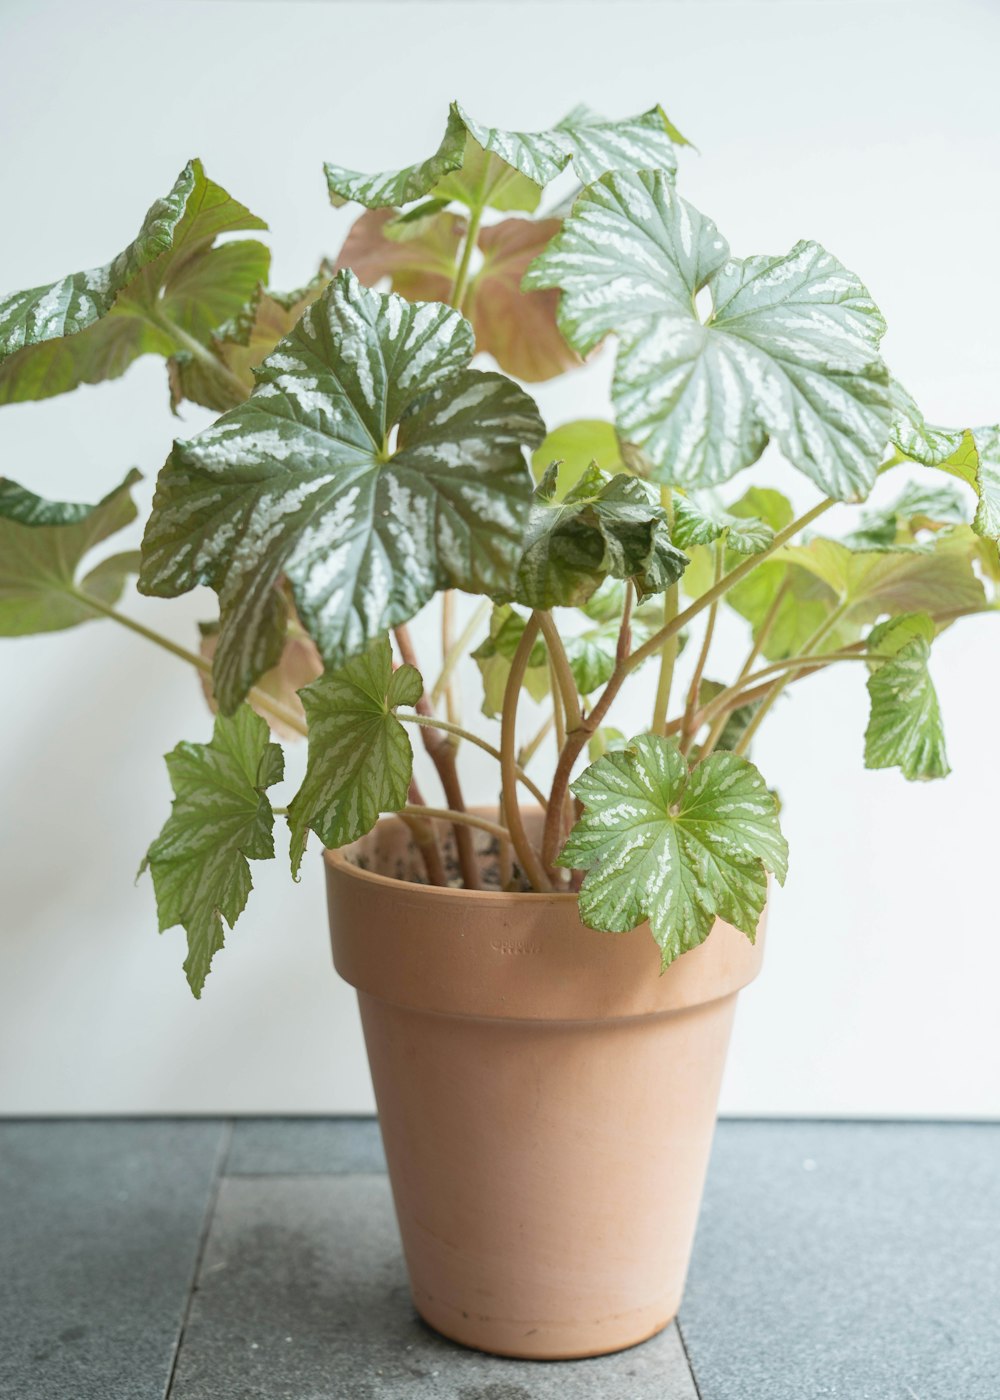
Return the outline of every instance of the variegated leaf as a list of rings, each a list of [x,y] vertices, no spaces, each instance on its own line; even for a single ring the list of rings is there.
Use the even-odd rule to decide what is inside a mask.
[[[851,501],[866,496],[872,485],[890,427],[888,374],[877,352],[885,324],[862,283],[816,243],[798,243],[787,256],[735,259],[713,223],[675,194],[663,172],[607,175],[583,193],[555,239],[527,273],[525,287],[561,289],[559,321],[566,339],[583,355],[611,332],[620,337],[613,389],[619,433],[643,450],[658,480],[688,488],[726,481],[757,459],[771,437],[789,461],[832,496]],[[707,286],[714,308],[704,323],[695,311],[695,296]]]
[[[282,638],[273,595],[279,576],[287,577],[298,614],[328,667],[339,667],[385,630],[410,618],[440,587],[495,594],[510,589],[531,499],[531,480],[524,455],[544,434],[533,400],[505,377],[465,369],[473,347],[471,328],[456,312],[440,304],[413,304],[363,288],[353,274],[343,271],[260,368],[251,398],[193,440],[178,442],[160,477],[143,547],[142,591],[170,597],[206,582],[219,593],[222,627],[214,665],[215,692],[224,713],[234,709],[258,675],[276,662]]]
[[[121,375],[137,356],[151,352],[166,356],[208,345],[214,332],[241,311],[267,276],[270,253],[264,245],[250,239],[212,246],[219,235],[246,229],[263,229],[267,226],[205,176],[200,160],[191,161],[182,171],[169,195],[151,207],[134,242],[109,263],[0,300],[0,403],[43,398]]]
[[[370,832],[381,814],[397,811],[405,804],[412,775],[413,756],[410,741],[394,710],[401,705],[414,705],[423,693],[423,681],[414,667],[404,664],[394,671],[388,637],[382,637],[338,671],[328,672],[300,692],[309,725],[309,759],[303,784],[289,806],[292,872],[297,875],[310,829],[316,832],[326,848],[338,848]]]
[[[135,470],[116,488],[94,506],[46,501],[10,479],[0,477],[0,635],[19,636],[65,629],[101,616],[101,611],[118,601],[128,575],[138,572],[139,561],[137,552],[120,553],[99,563],[78,581],[79,567],[91,549],[132,522],[138,513],[131,497],[131,488],[141,477]],[[88,605],[89,598],[99,606]]]
[[[967,522],[969,513],[960,491],[947,484],[928,486],[910,482],[890,504],[877,510],[864,512],[859,527],[843,540],[852,549],[885,549],[895,545],[916,543],[920,531],[935,531]]]
[[[214,955],[224,945],[223,918],[231,929],[245,906],[253,882],[248,861],[274,856],[272,807],[264,792],[284,776],[281,747],[268,741],[268,725],[245,705],[232,717],[217,716],[212,739],[208,744],[182,742],[165,758],[174,794],[170,817],[148,851],[140,870],[150,869],[156,895],[160,931],[182,924],[187,934],[188,956],[183,966],[193,994],[199,998]]]
[[[675,544],[682,549],[712,544],[724,536],[726,548],[738,554],[749,555],[761,552],[773,542],[775,532],[765,521],[755,517],[743,517],[727,511],[712,497],[704,492],[690,497],[677,496],[673,502],[674,520],[672,535]]]
[[[400,169],[372,174],[365,174],[329,163],[324,166],[331,203],[338,207],[352,201],[373,209],[397,206],[423,199],[443,176],[461,166],[465,150],[466,126],[457,105],[453,103],[450,108],[445,131],[438,149],[425,160]]]
[[[256,698],[257,691],[277,702],[304,725],[306,716],[298,692],[323,674],[323,663],[311,638],[297,632],[286,634],[280,657],[275,665],[258,677],[248,703],[267,723],[274,734],[285,741],[294,742],[302,737],[301,730],[275,716],[272,710],[263,708]],[[200,654],[209,661],[213,660],[218,642],[219,623],[200,624],[201,631]],[[200,672],[203,692],[211,710],[217,711],[211,676]]]
[[[977,533],[991,540],[1000,541],[1000,426],[994,425],[968,429],[948,429],[929,425],[906,390],[895,380],[892,385],[895,412],[893,432],[893,440],[900,452],[911,460],[925,466],[938,468],[964,481],[974,489],[978,498],[978,506],[972,524]]]
[[[523,552],[517,574],[516,600],[534,608],[582,605],[608,577],[632,579],[640,596],[662,592],[679,579],[689,561],[672,543],[665,513],[642,480],[622,474],[611,477],[593,465],[560,502],[555,499],[558,470],[554,465],[540,483],[525,534]]]
[[[783,883],[787,867],[787,847],[779,827],[775,800],[754,765],[734,753],[716,752],[691,771],[675,741],[648,734],[634,739],[623,751],[607,753],[578,777],[572,788],[584,809],[559,858],[560,866],[588,871],[579,895],[581,918],[591,928],[617,932],[628,930],[647,919],[666,966],[679,955],[705,941],[717,917],[744,931],[753,941],[766,898],[768,870]]]
[[[675,144],[687,144],[659,106],[636,116],[614,122],[581,105],[549,130],[531,133],[505,130],[478,123],[459,108],[468,131],[485,150],[494,154],[540,186],[546,186],[560,174],[571,160],[581,184],[590,184],[608,171],[659,169],[673,176],[677,165]]]
[[[949,771],[939,704],[929,670],[930,646],[935,630],[932,618],[920,613],[895,617],[873,629],[868,638],[868,650],[889,657],[873,663],[868,683],[871,711],[865,738],[865,764],[869,768],[899,767],[907,780],[927,780],[945,777]]]
[[[602,419],[570,421],[549,432],[532,456],[532,471],[539,482],[553,462],[559,466],[556,500],[573,488],[594,461],[603,470],[613,474],[626,469],[614,425]]]

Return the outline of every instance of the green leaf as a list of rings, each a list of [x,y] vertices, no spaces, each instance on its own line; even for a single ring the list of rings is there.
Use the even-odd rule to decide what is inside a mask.
[[[309,725],[309,758],[304,782],[289,806],[292,872],[297,875],[310,829],[316,832],[326,848],[339,848],[371,831],[382,813],[398,811],[406,802],[412,774],[413,758],[410,740],[393,710],[400,705],[415,705],[423,692],[423,681],[414,667],[404,663],[394,672],[389,638],[381,637],[337,672],[328,672],[300,692]]]
[[[471,655],[480,671],[484,692],[482,712],[490,718],[498,717],[502,710],[504,696],[513,658],[524,631],[526,618],[509,605],[494,607],[491,614],[489,635]],[[531,650],[525,675],[524,687],[533,700],[540,701],[549,693],[550,679],[547,650],[542,639],[538,638]]]
[[[182,924],[187,934],[188,956],[183,966],[193,994],[199,998],[214,955],[224,945],[223,918],[232,929],[253,886],[248,860],[274,857],[272,809],[264,791],[283,777],[283,756],[279,746],[268,741],[268,725],[245,705],[232,718],[216,717],[212,740],[207,744],[181,742],[166,758],[174,799],[169,819],[147,853],[139,873],[150,868],[156,896],[160,931]]]
[[[803,648],[837,604],[837,596],[830,587],[812,574],[773,557],[759,563],[745,579],[727,592],[724,599],[733,610],[750,622],[755,640],[777,599],[777,608],[761,653],[768,660],[776,660],[800,654]],[[831,650],[855,639],[858,629],[843,621],[824,640]]]
[[[611,726],[602,726],[597,729],[588,743],[588,755],[592,764],[609,752],[617,752],[627,747],[628,742],[624,734],[619,730]]]
[[[580,890],[580,916],[590,928],[624,932],[646,919],[663,954],[663,967],[706,939],[718,917],[754,937],[767,895],[767,871],[783,882],[787,867],[787,847],[779,827],[775,801],[756,768],[743,757],[717,751],[691,771],[674,740],[643,734],[622,751],[608,753],[587,769],[572,786],[584,809],[557,862],[562,866],[589,871]]]
[[[210,347],[213,354],[229,373],[227,377],[220,376],[210,364],[186,351],[180,351],[167,362],[172,407],[176,410],[181,401],[189,400],[220,412],[225,411],[244,401],[252,391],[255,383],[254,370],[297,323],[306,308],[316,300],[331,280],[332,268],[324,262],[309,283],[296,291],[284,293],[259,287],[253,299],[239,315],[211,335]]]
[[[926,530],[936,531],[951,525],[965,523],[968,517],[964,502],[959,492],[947,485],[931,487],[910,482],[891,504],[878,510],[863,513],[859,528],[843,539],[850,549],[886,549],[898,544],[916,543],[919,532]]]
[[[302,738],[302,729],[276,717],[273,711],[261,705],[256,697],[260,694],[274,700],[305,725],[305,712],[298,692],[323,673],[323,665],[315,645],[308,637],[295,632],[286,636],[280,657],[274,666],[259,677],[255,684],[253,697],[247,702],[267,723],[273,734],[286,741],[294,742]],[[217,622],[198,625],[201,633],[200,654],[207,660],[213,660],[218,642],[219,626]],[[201,672],[200,679],[207,703],[213,712],[217,711],[211,677]]]
[[[555,239],[525,276],[525,287],[562,289],[558,321],[570,345],[585,355],[611,332],[620,338],[612,392],[620,434],[644,451],[658,480],[685,487],[719,484],[754,462],[772,437],[789,461],[831,495],[848,501],[864,497],[872,486],[890,427],[888,373],[877,352],[885,324],[862,283],[816,243],[800,242],[786,256],[735,259],[713,223],[675,194],[662,171],[607,175],[583,193]],[[705,287],[711,292],[713,311],[704,323],[695,310],[695,297]]]
[[[206,176],[200,162],[194,159],[184,168],[169,195],[152,205],[135,240],[110,263],[0,300],[0,403],[43,398],[121,375],[138,355],[156,353],[166,356],[208,344],[213,332],[241,311],[267,276],[270,254],[263,244],[247,240],[213,246],[216,236],[238,230],[268,227]]]
[[[986,603],[983,587],[975,573],[969,552],[960,541],[957,548],[947,536],[939,536],[925,546],[904,546],[882,550],[852,550],[842,542],[818,536],[805,545],[787,546],[774,556],[810,573],[828,587],[839,603],[848,605],[848,616],[858,622],[873,621],[882,614],[921,611],[936,613],[955,609],[976,608]]]
[[[767,549],[774,539],[774,531],[765,521],[752,517],[744,517],[728,512],[709,495],[702,493],[694,497],[677,496],[674,501],[674,517],[673,540],[680,549],[709,545],[724,536],[727,548],[740,555],[752,555]]]
[[[563,637],[564,648],[579,695],[587,696],[605,684],[615,668],[619,626],[619,620],[615,619],[600,626]]]
[[[343,270],[259,369],[254,394],[195,439],[178,442],[161,474],[143,546],[142,591],[172,597],[204,582],[219,593],[222,627],[213,674],[222,711],[232,711],[255,679],[280,655],[281,632],[272,601],[279,578],[287,578],[299,617],[329,667],[337,669],[387,629],[412,617],[438,589],[454,587],[495,596],[511,588],[531,501],[531,479],[523,456],[544,434],[534,403],[514,383],[497,374],[469,371],[472,331],[458,313],[440,304],[416,304],[365,289],[351,272]]]
[[[664,512],[642,480],[622,474],[610,477],[593,465],[559,503],[554,500],[558,468],[553,467],[539,485],[525,534],[524,549],[517,575],[517,600],[536,609],[559,605],[578,606],[591,596],[608,576],[633,580],[640,595],[662,592],[679,578],[689,561],[672,543]]]
[[[479,124],[462,111],[467,130],[483,149],[494,154],[539,186],[545,186],[557,177],[571,160],[580,183],[588,185],[609,171],[630,171],[658,168],[673,177],[677,165],[675,142],[680,135],[659,106],[637,116],[615,121],[606,119],[585,106],[578,106],[552,129],[533,133],[508,131]]]
[[[914,462],[945,471],[972,486],[979,500],[972,528],[979,534],[994,541],[1000,540],[1000,426],[994,425],[968,429],[949,429],[928,425],[913,400],[896,380],[892,385],[895,413],[892,439],[900,452]]]
[[[926,614],[911,614],[893,618],[873,629],[868,639],[869,650],[889,655],[890,660],[872,661],[872,671],[867,684],[872,708],[865,738],[865,765],[871,769],[899,767],[907,780],[927,780],[947,776],[949,769],[939,706],[928,665],[935,624]]]
[[[495,154],[486,152],[472,136],[467,135],[461,165],[436,183],[432,192],[435,198],[446,203],[457,202],[472,210],[480,211],[486,207],[502,212],[520,211],[531,212],[537,208],[541,197],[541,188]]]
[[[560,499],[573,488],[594,462],[604,470],[613,473],[623,470],[625,466],[614,425],[603,420],[590,420],[577,420],[564,424],[548,433],[533,454],[532,469],[537,481],[541,480],[550,465],[557,463],[560,468],[555,499]]]
[[[425,198],[443,176],[461,166],[465,150],[466,127],[456,103],[450,107],[445,133],[437,150],[425,160],[401,169],[368,175],[329,163],[324,166],[331,203],[337,208],[352,200],[372,210],[402,205]]]
[[[119,486],[94,505],[46,501],[10,479],[0,477],[0,635],[19,636],[66,629],[100,616],[100,608],[87,606],[88,596],[102,607],[110,607],[119,599],[127,576],[138,572],[138,556],[134,551],[117,555],[99,564],[78,581],[77,577],[82,560],[92,548],[133,521],[138,513],[131,497],[131,488],[142,476],[134,469]]]

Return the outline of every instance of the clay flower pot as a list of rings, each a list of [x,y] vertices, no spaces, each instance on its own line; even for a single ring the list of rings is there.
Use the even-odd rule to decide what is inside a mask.
[[[659,954],[646,925],[622,936],[594,932],[580,923],[575,896],[442,889],[408,882],[422,878],[407,829],[392,818],[347,851],[326,853],[334,964],[357,991],[392,1187],[415,1306],[430,1326],[457,1342],[496,1354],[549,1360],[605,1354],[645,1340],[670,1322],[680,1305],[714,1127],[718,1093],[738,991],[759,971],[763,946],[719,922],[706,942],[659,974]]]

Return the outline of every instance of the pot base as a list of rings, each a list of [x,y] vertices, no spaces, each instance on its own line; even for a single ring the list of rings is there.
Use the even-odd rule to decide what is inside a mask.
[[[420,1304],[414,1298],[414,1306],[421,1320],[432,1330],[451,1342],[482,1353],[514,1360],[545,1361],[566,1361],[591,1359],[627,1351],[648,1341],[658,1335],[674,1321],[676,1312],[650,1326],[647,1322],[628,1329],[616,1328],[615,1335],[600,1343],[597,1338],[613,1328],[620,1319],[602,1318],[590,1324],[580,1324],[550,1329],[543,1324],[505,1323],[499,1328],[496,1341],[484,1340],[485,1333],[493,1326],[491,1319],[483,1318],[474,1333],[467,1330],[469,1325],[464,1317],[458,1320],[466,1326],[456,1325],[445,1309],[440,1313],[430,1304]]]

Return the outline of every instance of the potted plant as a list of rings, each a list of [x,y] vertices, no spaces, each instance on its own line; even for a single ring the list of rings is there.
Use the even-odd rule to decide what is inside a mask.
[[[501,1354],[558,1358],[608,1352],[656,1332],[680,1303],[736,993],[757,973],[770,876],[783,881],[788,860],[775,797],[747,753],[782,692],[832,665],[852,666],[871,697],[863,759],[917,781],[949,771],[929,660],[935,636],[962,617],[997,607],[1000,468],[998,429],[931,427],[882,361],[883,319],[863,283],[815,242],[773,255],[737,257],[714,224],[675,192],[677,151],[688,143],[659,108],[614,122],[581,108],[541,134],[487,128],[453,104],[439,149],[416,165],[374,176],[326,166],[331,201],[364,206],[338,258],[288,296],[267,288],[268,249],[253,235],[265,225],[191,162],[112,262],[0,301],[0,401],[41,398],[122,374],[138,354],[164,356],[173,406],[192,400],[222,414],[208,430],[177,440],[160,472],[141,550],[87,556],[135,518],[132,471],[95,506],[46,501],[7,478],[0,483],[0,631],[15,636],[112,618],[196,667],[217,713],[211,738],[183,742],[167,757],[174,808],[147,853],[162,929],[186,929],[186,973],[195,996],[251,892],[250,861],[273,857],[275,817],[288,823],[294,875],[313,832],[326,855],[335,964],[358,991],[415,1305],[447,1336]],[[613,364],[614,423],[587,419],[547,431],[524,385],[567,373],[598,352]],[[143,594],[166,599],[207,583],[220,603],[196,650],[183,650],[117,610],[131,578]],[[817,488],[803,515],[766,484],[735,485],[770,443]],[[480,669],[491,738],[461,722],[452,700],[454,668],[470,648]],[[914,467],[890,503],[862,510],[852,534],[815,533],[834,504],[864,503],[879,477]],[[735,676],[720,678],[711,646],[722,606],[749,624],[748,654]],[[271,807],[283,760],[279,737],[309,736],[306,779],[285,810]],[[430,604],[439,607],[443,655],[436,681],[416,657],[407,623]],[[460,744],[486,750],[498,763],[494,790],[469,807],[457,763]],[[612,727],[614,700],[632,683],[649,691],[649,726],[629,737]],[[443,795],[429,805],[412,779],[415,732],[433,759]],[[465,626],[456,625],[456,591],[482,599]],[[560,176],[580,186],[566,201],[549,192]],[[545,716],[528,731],[526,693]],[[552,781],[532,775],[547,748]],[[484,351],[499,368],[469,366]]]

